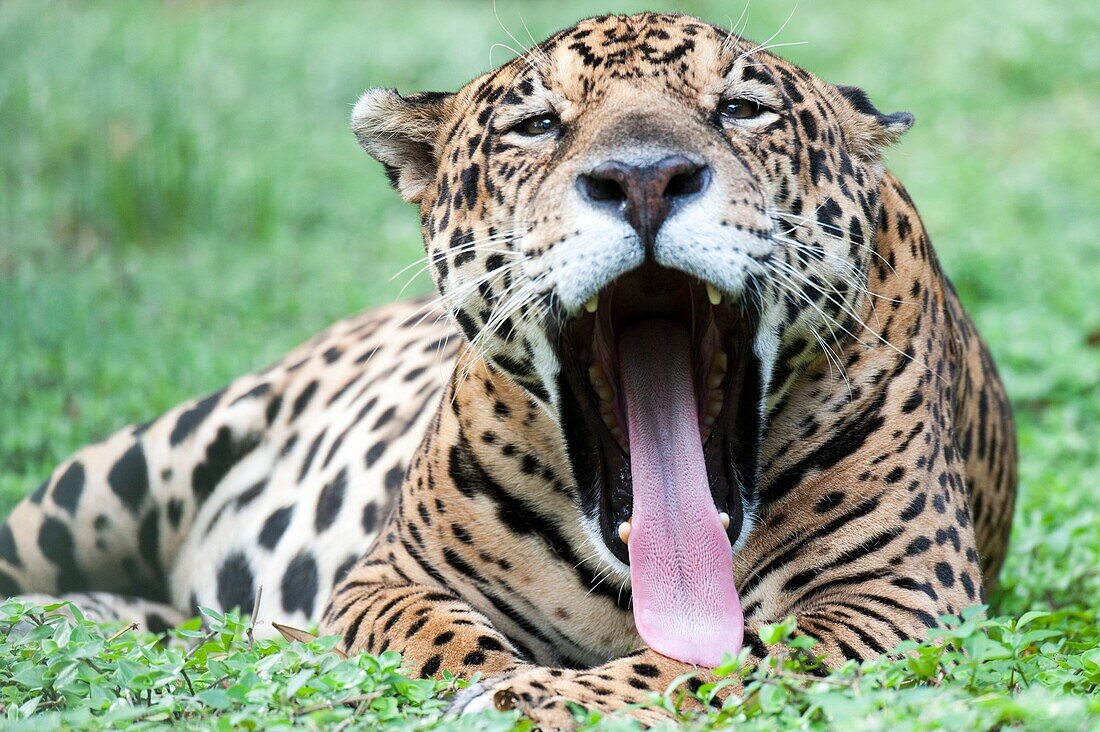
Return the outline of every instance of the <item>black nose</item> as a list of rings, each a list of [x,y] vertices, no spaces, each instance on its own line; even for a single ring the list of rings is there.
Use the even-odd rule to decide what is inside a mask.
[[[582,195],[597,205],[614,208],[624,216],[638,234],[648,251],[652,248],[658,231],[676,204],[695,196],[705,190],[711,178],[708,166],[693,162],[682,155],[671,155],[651,164],[638,166],[616,161],[607,161],[579,177],[578,184]]]

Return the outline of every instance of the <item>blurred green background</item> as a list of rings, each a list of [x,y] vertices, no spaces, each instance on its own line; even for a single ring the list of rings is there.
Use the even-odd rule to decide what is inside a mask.
[[[347,131],[347,116],[358,93],[372,84],[405,90],[452,89],[511,56],[509,32],[525,43],[601,10],[677,9],[729,27],[745,2],[531,2],[430,0],[411,2],[58,2],[2,0],[0,4],[0,515],[73,449],[264,364],[340,316],[394,297],[406,279],[390,277],[421,253],[415,210],[399,201]],[[1092,1],[1011,0],[1006,2],[810,0],[754,0],[747,11],[747,36],[765,40],[790,19],[774,42],[801,43],[776,50],[829,80],[863,86],[882,110],[911,109],[918,123],[887,159],[917,201],[946,267],[997,356],[1017,409],[1021,435],[1023,500],[1000,608],[1006,612],[1037,603],[1100,602],[1100,156],[1100,14]],[[425,276],[410,291],[429,289]]]

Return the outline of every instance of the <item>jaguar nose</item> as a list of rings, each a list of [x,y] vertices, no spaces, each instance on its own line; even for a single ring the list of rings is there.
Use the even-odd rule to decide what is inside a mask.
[[[652,251],[658,231],[675,207],[701,194],[709,185],[711,176],[709,166],[694,162],[682,155],[669,155],[651,164],[635,165],[614,160],[605,162],[578,177],[578,185],[581,195],[593,205],[613,211],[626,219],[639,236],[648,253]]]

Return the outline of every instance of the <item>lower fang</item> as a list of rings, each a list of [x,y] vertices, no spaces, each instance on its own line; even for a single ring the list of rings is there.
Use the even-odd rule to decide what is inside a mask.
[[[728,530],[730,523],[730,518],[728,514],[724,512],[720,512],[719,515],[720,522],[722,523],[723,528]]]
[[[619,524],[617,532],[620,539],[624,544],[628,543],[629,536],[631,531],[631,524],[629,520]]]

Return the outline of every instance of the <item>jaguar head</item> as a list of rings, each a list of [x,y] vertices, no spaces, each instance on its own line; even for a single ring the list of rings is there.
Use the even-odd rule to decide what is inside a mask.
[[[638,630],[651,646],[684,660],[708,663],[740,644],[740,611],[729,568],[731,555],[753,529],[759,448],[770,411],[827,340],[848,338],[866,281],[879,209],[880,151],[913,124],[908,113],[881,114],[857,88],[830,84],[736,35],[688,16],[644,14],[586,19],[453,93],[400,94],[375,88],[362,95],[353,113],[353,129],[364,148],[382,163],[401,196],[418,205],[436,288],[477,354],[528,392],[561,428],[589,535],[611,563],[630,573]]]

